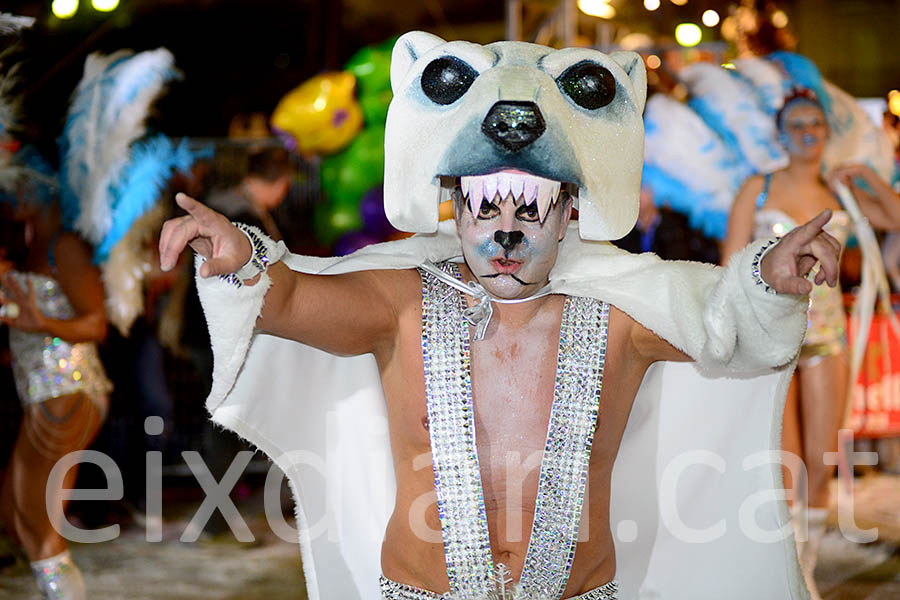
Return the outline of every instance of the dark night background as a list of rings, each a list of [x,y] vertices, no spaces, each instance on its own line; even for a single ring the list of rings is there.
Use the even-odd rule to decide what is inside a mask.
[[[36,17],[39,23],[23,38],[25,108],[30,127],[28,136],[49,149],[60,130],[68,98],[80,76],[85,57],[92,51],[109,52],[127,47],[138,51],[164,46],[172,51],[185,79],[172,85],[167,96],[160,101],[150,125],[172,136],[224,136],[233,115],[261,112],[269,115],[281,97],[309,77],[324,70],[338,70],[356,50],[413,29],[424,29],[451,39],[466,39],[484,43],[504,38],[505,1],[495,0],[123,0],[112,14],[93,11],[89,0],[82,0],[76,17],[64,21],[51,16],[50,0],[5,0],[3,11]],[[790,0],[776,3],[788,13],[799,43],[798,51],[811,57],[830,80],[857,96],[882,96],[890,89],[900,86],[900,53],[893,49],[900,26],[900,0]],[[712,0],[692,0],[683,7],[664,2],[660,10],[648,13],[639,0],[616,0],[618,24],[655,35],[671,31],[680,20],[697,20],[704,9],[713,7],[724,13],[732,3]],[[528,0],[533,14],[539,14],[542,4],[552,7],[556,2]],[[593,27],[598,20],[582,17],[581,27]]]
[[[185,78],[171,85],[168,94],[159,102],[149,124],[172,136],[225,136],[232,115],[259,112],[270,114],[281,97],[309,77],[324,70],[340,70],[345,61],[362,46],[381,42],[408,29],[423,28],[438,32],[449,19],[458,23],[473,16],[490,21],[498,36],[502,36],[503,4],[487,2],[476,12],[479,2],[446,2],[446,8],[433,1],[432,13],[420,2],[385,3],[361,2],[357,11],[338,0],[328,2],[260,0],[123,0],[114,13],[97,13],[84,0],[74,19],[63,21],[51,16],[49,2],[4,2],[3,10],[38,18],[37,26],[25,32],[17,54],[25,60],[21,71],[25,113],[29,128],[26,135],[52,154],[51,145],[60,132],[69,96],[80,78],[86,56],[92,52],[108,53],[125,47],[139,51],[163,46],[172,51]]]

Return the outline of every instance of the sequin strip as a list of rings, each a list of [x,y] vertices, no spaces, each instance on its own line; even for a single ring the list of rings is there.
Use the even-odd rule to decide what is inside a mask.
[[[539,479],[534,520],[520,583],[525,599],[560,599],[567,583],[575,554],[593,439],[598,415],[607,340],[609,305],[587,298],[568,297],[560,331],[555,391]]]
[[[32,564],[32,572],[41,595],[44,600],[63,600],[75,597],[82,598],[84,591],[83,578],[80,571],[67,552],[55,558],[37,561],[44,566],[38,567]]]
[[[37,404],[51,398],[81,391],[91,398],[102,396],[110,392],[113,386],[106,376],[95,344],[85,342],[72,344],[59,338],[38,332],[30,332],[10,327],[9,332],[9,342],[13,365],[13,372],[18,395],[23,405]],[[75,313],[56,279],[41,274],[10,272],[19,285],[27,291],[30,280],[34,287],[36,304],[44,315],[51,318],[64,319],[72,318]]]
[[[453,600],[451,595],[442,595],[404,584],[398,583],[381,576],[379,580],[383,600]],[[617,600],[618,584],[615,580],[573,598],[572,600]],[[487,596],[482,600],[490,600],[493,596]]]
[[[437,505],[441,522],[445,558],[451,593],[456,600],[482,600],[488,597],[492,586],[492,559],[475,437],[475,428],[470,375],[469,326],[462,313],[466,307],[464,297],[454,289],[421,270],[423,285],[422,348],[424,363],[426,396]],[[451,263],[444,263],[439,268],[458,277],[458,269]]]

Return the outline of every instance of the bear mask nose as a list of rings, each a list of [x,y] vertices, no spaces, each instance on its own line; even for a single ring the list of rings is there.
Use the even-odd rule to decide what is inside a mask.
[[[521,101],[502,101],[494,104],[483,121],[481,127],[482,132],[499,145],[508,151],[516,152],[529,145],[539,138],[546,129],[546,124],[537,105],[533,102]]]
[[[494,235],[494,240],[504,248],[508,252],[514,249],[524,238],[524,233],[521,231],[506,232],[497,230]]]

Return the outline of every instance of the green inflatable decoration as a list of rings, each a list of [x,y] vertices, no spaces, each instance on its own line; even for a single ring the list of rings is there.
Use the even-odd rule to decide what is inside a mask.
[[[358,207],[350,204],[338,204],[331,202],[327,202],[318,206],[314,209],[313,220],[316,236],[324,244],[331,247],[339,237],[348,232],[362,229],[362,223]]]
[[[384,128],[388,106],[392,98],[390,83],[390,63],[392,50],[397,38],[392,38],[380,44],[364,47],[357,51],[345,65],[345,70],[351,72],[357,79],[357,99],[362,110],[365,126],[342,152],[322,159],[320,170],[320,183],[327,201],[316,208],[313,216],[316,235],[322,243],[330,246],[343,235],[362,228],[359,206],[361,199],[365,193],[384,180]]]
[[[362,109],[366,125],[382,124],[386,121],[387,108],[392,98],[390,79],[390,59],[395,38],[376,46],[366,46],[355,53],[345,65],[345,69],[353,73],[357,80],[357,94],[359,103]]]
[[[389,105],[392,98],[392,94],[389,90],[374,94],[369,94],[358,97],[358,102],[362,111],[364,120],[367,125],[385,125]]]
[[[353,55],[344,66],[345,70],[351,71],[357,79],[358,89],[360,95],[376,94],[385,91],[391,91],[390,76],[390,66],[392,49],[393,45],[385,47],[385,43],[377,46],[367,46],[362,48]]]
[[[321,173],[322,187],[328,199],[337,204],[351,204],[356,207],[362,195],[375,185],[383,180],[384,162],[384,125],[375,125],[365,129],[354,138],[349,147],[339,154],[322,160]]]

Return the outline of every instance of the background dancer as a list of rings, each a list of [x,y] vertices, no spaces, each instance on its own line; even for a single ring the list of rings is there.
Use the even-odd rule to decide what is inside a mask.
[[[786,402],[783,429],[783,449],[804,464],[785,464],[785,489],[793,494],[795,523],[800,523],[803,506],[808,505],[809,541],[800,548],[801,563],[813,597],[817,597],[812,576],[828,510],[829,486],[835,468],[824,464],[823,454],[836,451],[838,430],[843,422],[848,394],[850,367],[845,313],[841,289],[818,285],[812,290],[809,314],[809,326]],[[822,178],[822,163],[829,131],[825,113],[817,99],[808,92],[798,92],[786,99],[776,118],[780,140],[789,157],[789,165],[781,170],[749,178],[738,193],[729,217],[728,233],[723,245],[723,264],[752,239],[783,235],[822,210],[833,210],[833,217],[825,229],[844,245],[854,229],[854,221]],[[867,166],[852,166],[834,170],[830,179],[850,185],[863,213],[872,225],[880,229],[900,228],[900,198]],[[794,475],[806,473],[807,481],[796,481]],[[855,183],[855,177],[865,178],[865,185]]]
[[[99,269],[92,264],[92,249],[73,233],[62,231],[59,204],[47,201],[49,192],[37,193],[28,185],[14,202],[3,205],[8,226],[3,228],[2,294],[0,300],[5,312],[0,321],[8,326],[16,387],[23,409],[23,418],[0,494],[0,517],[27,554],[36,583],[45,598],[80,600],[86,597],[82,575],[73,561],[61,531],[63,513],[62,489],[74,487],[77,465],[66,472],[62,481],[49,481],[50,473],[57,461],[67,454],[89,447],[105,418],[111,386],[99,358],[96,343],[104,339],[107,329],[103,289]]]

